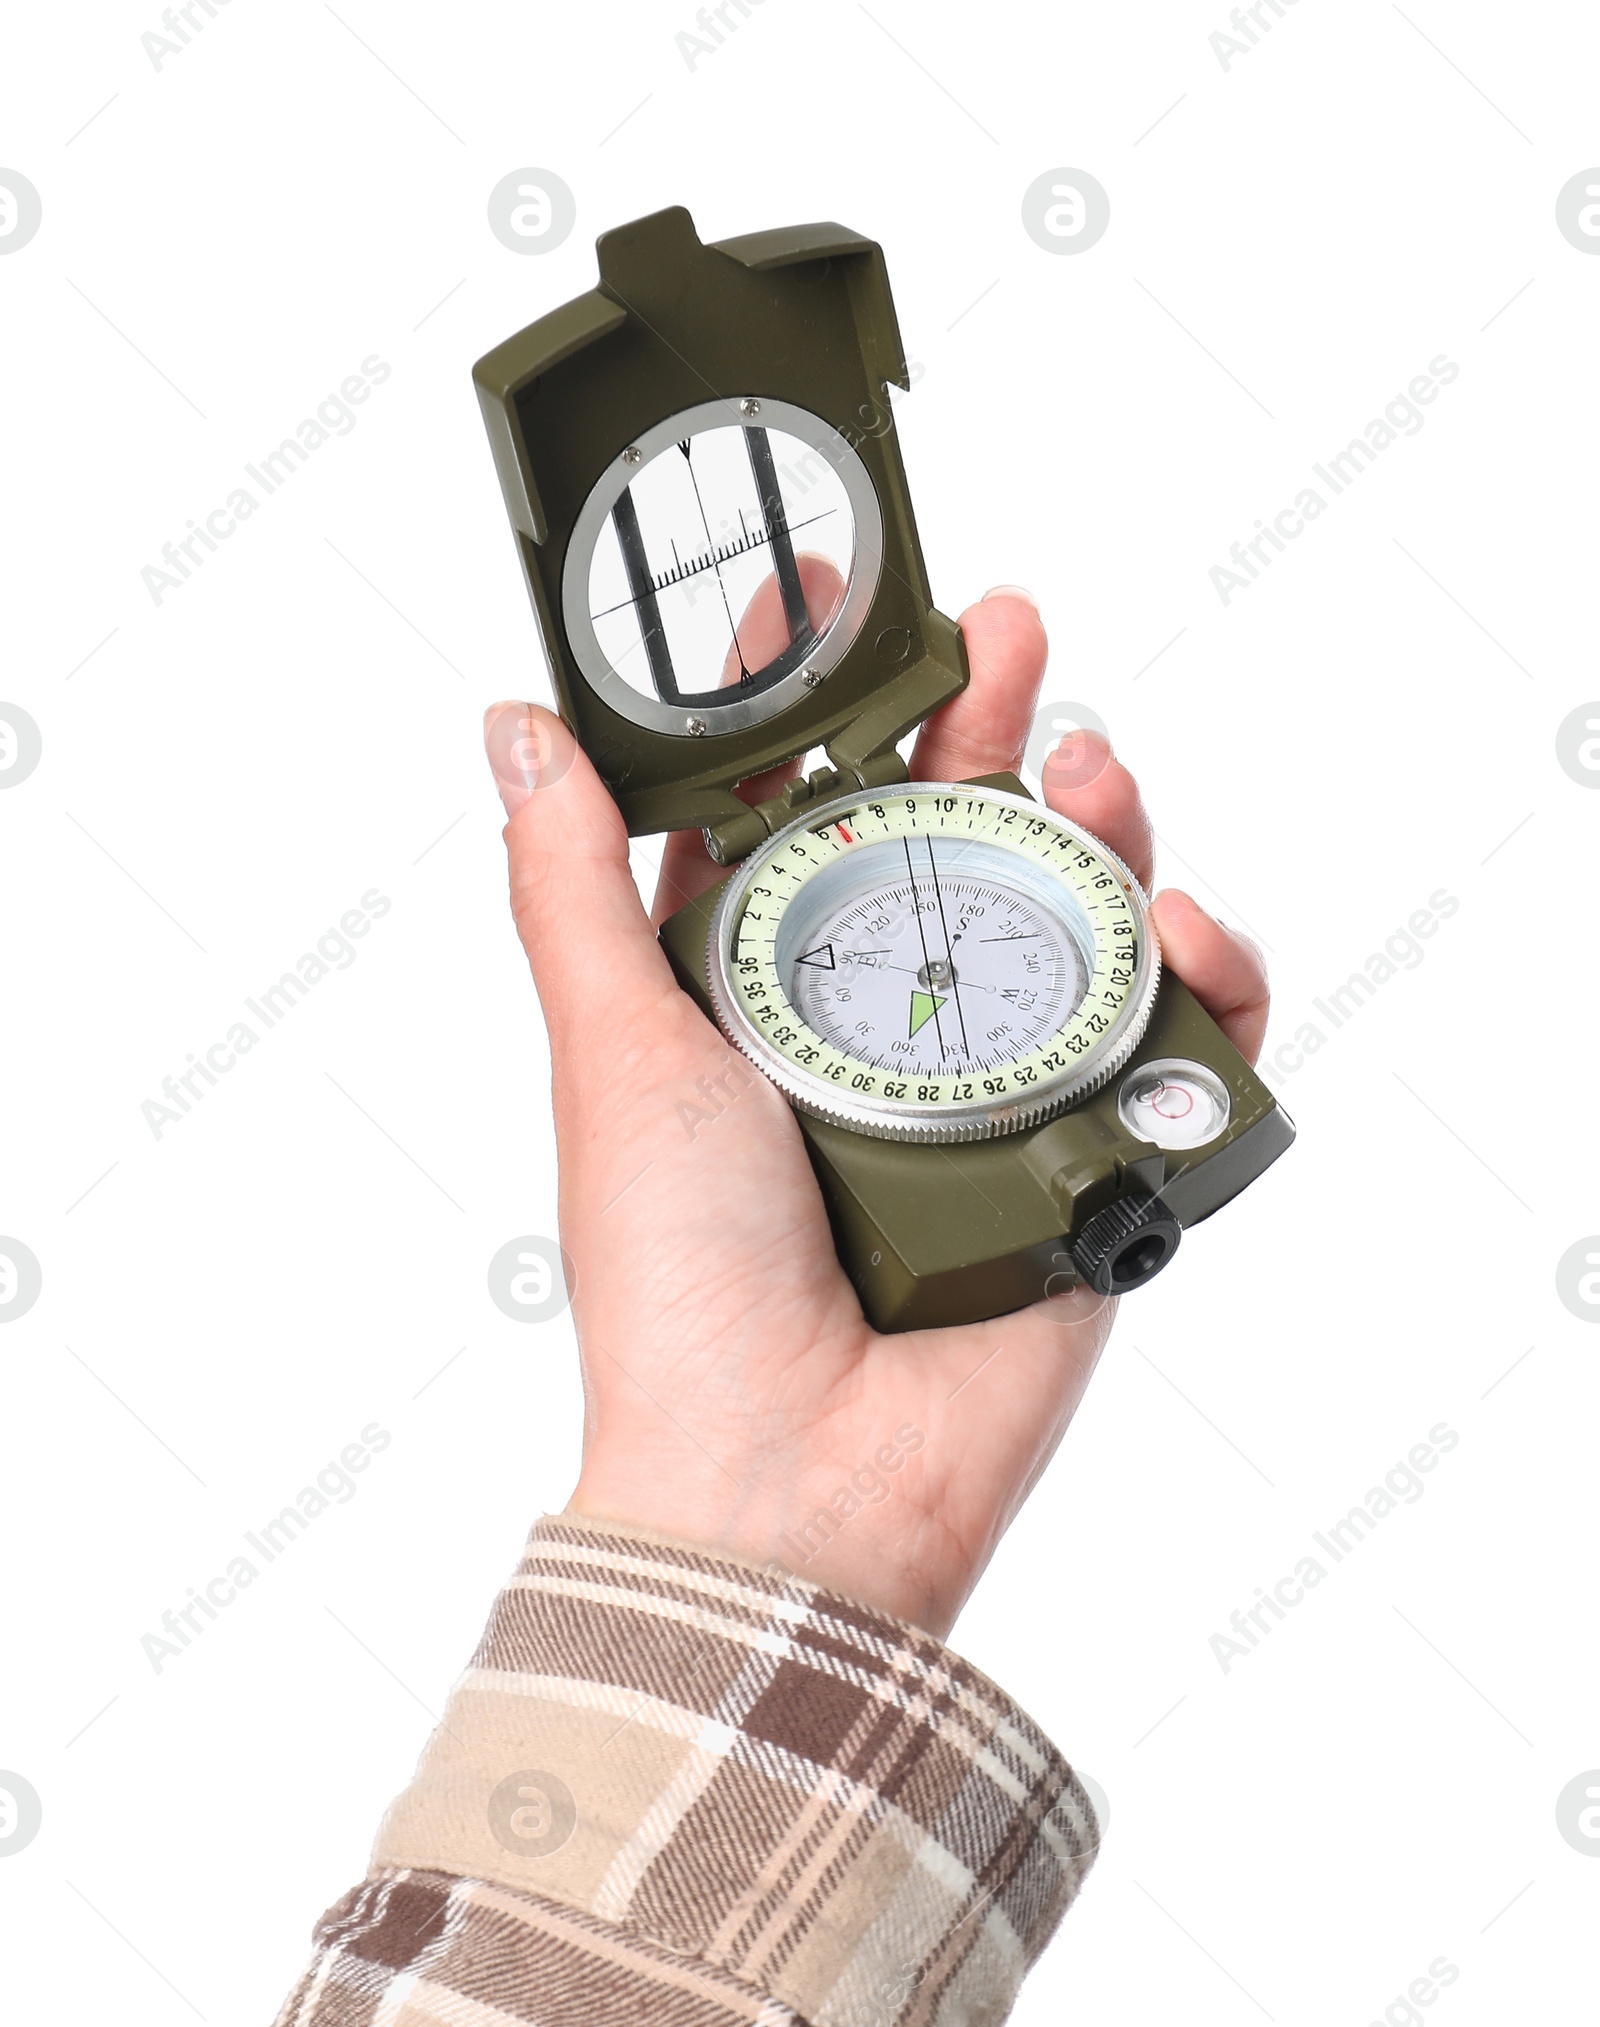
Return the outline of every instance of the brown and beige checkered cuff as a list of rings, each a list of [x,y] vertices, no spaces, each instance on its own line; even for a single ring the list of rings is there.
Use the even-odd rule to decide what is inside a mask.
[[[313,1965],[280,2016],[279,2027],[992,2027],[1008,2013],[1022,1976],[1050,1936],[1092,1861],[1097,1832],[1087,1796],[1049,1740],[990,1682],[925,1633],[802,1580],[673,1541],[562,1516],[540,1521],[412,1782],[381,1826],[370,1877],[322,1918]]]

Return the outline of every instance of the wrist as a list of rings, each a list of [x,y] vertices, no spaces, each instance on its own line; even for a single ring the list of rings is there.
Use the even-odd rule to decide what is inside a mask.
[[[906,1422],[857,1463],[786,1468],[781,1464],[740,1477],[704,1459],[682,1470],[676,1457],[668,1467],[657,1445],[646,1452],[595,1443],[587,1455],[567,1510],[586,1521],[640,1529],[802,1578],[945,1638],[970,1585],[971,1561],[922,1502],[924,1431]]]

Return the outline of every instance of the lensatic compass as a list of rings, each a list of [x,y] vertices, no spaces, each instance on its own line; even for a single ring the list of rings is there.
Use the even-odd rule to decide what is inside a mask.
[[[800,227],[702,246],[687,212],[675,207],[602,236],[599,287],[523,330],[477,363],[475,379],[563,713],[637,833],[698,826],[728,877],[665,923],[660,935],[682,986],[796,1107],[844,1263],[875,1326],[899,1330],[998,1315],[1084,1280],[1106,1295],[1137,1288],[1168,1263],[1183,1233],[1251,1183],[1293,1140],[1287,1115],[1161,958],[1146,899],[1130,872],[1098,839],[1033,802],[1016,776],[912,784],[898,746],[967,680],[959,632],[931,603],[886,388],[908,381],[881,249],[835,224]],[[735,784],[820,747],[830,763],[752,809]]]
[[[1158,987],[1159,959],[1131,875],[1102,845],[1024,798],[999,791],[912,783],[890,794],[841,798],[796,824],[772,852],[757,852],[727,885],[713,923],[708,965],[710,995],[723,1031],[805,1110],[884,1138],[945,1143],[986,1137],[1035,1123],[1105,1081],[1132,1055]]]

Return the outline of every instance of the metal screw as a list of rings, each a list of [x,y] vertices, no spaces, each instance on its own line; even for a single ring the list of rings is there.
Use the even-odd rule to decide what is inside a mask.
[[[739,406],[742,414],[747,417],[752,417],[760,413],[760,401],[753,397],[746,397],[741,399]]]
[[[804,671],[802,678],[803,686],[809,689],[813,689],[821,685],[824,679],[823,671],[813,668],[809,668]]]
[[[685,728],[689,735],[697,737],[705,734],[708,728],[707,723],[702,717],[692,716],[687,719]]]
[[[642,460],[642,451],[636,446],[630,446],[624,451],[622,461],[627,465],[636,467]]]

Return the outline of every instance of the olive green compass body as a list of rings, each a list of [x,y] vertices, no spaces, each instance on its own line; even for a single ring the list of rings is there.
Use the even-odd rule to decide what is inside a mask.
[[[1161,959],[1145,896],[1130,872],[1098,839],[1033,802],[1014,775],[958,783],[910,782],[898,746],[967,680],[960,633],[931,603],[887,389],[909,384],[881,249],[838,225],[820,224],[703,245],[678,207],[612,230],[599,240],[599,286],[508,339],[473,373],[562,710],[636,833],[698,826],[727,876],[662,926],[661,939],[682,986],[796,1108],[845,1266],[874,1325],[891,1331],[991,1317],[1086,1281],[1108,1294],[1142,1285],[1170,1260],[1183,1232],[1236,1195],[1290,1145],[1294,1130],[1275,1099]],[[821,747],[830,764],[752,808],[733,791],[742,780]]]

